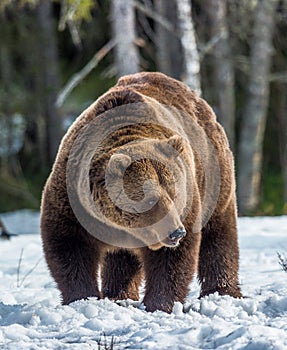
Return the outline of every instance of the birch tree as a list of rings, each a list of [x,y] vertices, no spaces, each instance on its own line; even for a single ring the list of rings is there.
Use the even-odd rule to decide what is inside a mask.
[[[243,115],[242,124],[240,133],[239,154],[238,158],[239,162],[238,193],[239,209],[242,214],[245,214],[256,209],[259,203],[263,144],[263,138],[265,129],[269,92],[269,81],[270,65],[272,54],[272,36],[275,19],[275,11],[278,0],[260,0],[255,10],[254,29],[251,45],[249,77],[249,83],[247,89],[247,97],[246,106]]]
[[[135,20],[135,11],[134,7],[133,0],[113,0],[112,3],[111,14],[112,12],[112,26],[113,36],[116,42],[115,53],[115,59],[117,71],[117,76],[120,77],[124,75],[129,74],[135,73],[139,71],[139,55],[138,50],[135,44],[136,39]]]
[[[215,43],[212,49],[213,61],[214,82],[213,85],[215,93],[215,101],[218,119],[221,124],[224,128],[226,132],[232,149],[234,149],[235,113],[234,79],[234,72],[231,51],[229,32],[228,28],[226,15],[227,9],[227,0],[209,0],[204,2],[210,25],[210,32],[211,40]]]
[[[192,17],[192,9],[190,0],[177,0],[177,9],[180,37],[182,46],[184,63],[184,81],[191,89],[195,90],[199,94],[201,94],[200,73],[200,62],[198,50],[197,48],[195,32]]]
[[[176,4],[175,0],[165,1],[167,0],[155,0],[155,5],[156,13],[163,18],[167,20],[171,28],[167,28],[163,26],[161,22],[156,21],[155,23],[156,37],[155,35],[157,69],[161,72],[166,74],[177,79],[180,79],[182,67],[181,43],[176,33],[178,32],[177,23],[177,11]]]

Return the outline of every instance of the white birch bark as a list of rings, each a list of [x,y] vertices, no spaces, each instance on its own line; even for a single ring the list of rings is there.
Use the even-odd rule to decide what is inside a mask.
[[[201,94],[200,73],[200,60],[196,42],[195,32],[192,17],[192,9],[190,0],[177,0],[177,10],[179,27],[184,60],[184,81],[190,88],[194,90],[199,94]]]
[[[135,73],[139,71],[139,57],[138,50],[135,44],[136,37],[135,22],[135,11],[134,7],[133,0],[113,0],[111,9],[112,13],[112,21],[113,37],[116,41],[115,54],[115,60],[117,69],[117,73],[118,77],[129,74]]]
[[[239,200],[239,209],[242,214],[245,214],[256,209],[259,203],[263,145],[263,139],[266,123],[266,118],[269,94],[269,80],[270,66],[273,49],[272,44],[272,40],[275,17],[275,11],[278,0],[260,0],[255,11],[255,17],[253,38],[251,42],[251,51],[249,80],[249,84],[247,88],[247,101],[243,116],[242,125],[240,134],[239,153],[238,202]]]

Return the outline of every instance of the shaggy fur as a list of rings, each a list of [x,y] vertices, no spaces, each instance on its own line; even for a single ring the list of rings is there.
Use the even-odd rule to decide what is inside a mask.
[[[196,271],[201,285],[201,297],[216,292],[222,295],[228,294],[234,297],[241,297],[238,281],[238,265],[239,255],[237,238],[235,184],[233,158],[224,132],[211,109],[204,100],[200,98],[183,84],[160,73],[139,73],[121,78],[118,84],[101,97],[78,118],[69,130],[62,142],[53,169],[44,189],[42,201],[41,228],[44,251],[49,268],[61,292],[63,304],[67,304],[78,299],[92,297],[116,299],[138,299],[138,289],[143,277],[145,278],[145,295],[143,301],[147,311],[161,310],[171,312],[175,301],[184,302],[188,291],[188,287]],[[142,227],[157,220],[170,211],[170,225],[175,229],[183,225],[188,233],[175,248],[161,239],[155,245],[139,234],[135,237],[147,244],[145,247],[130,249],[118,248],[102,242],[86,232],[75,217],[69,202],[66,185],[66,170],[69,153],[73,144],[83,127],[100,114],[115,107],[136,102],[141,102],[156,106],[157,102],[182,110],[194,121],[202,127],[216,150],[221,174],[220,192],[216,207],[209,221],[201,231],[194,232],[193,227],[196,216],[200,214],[204,188],[204,175],[200,163],[190,146],[165,127],[149,125],[129,127],[118,130],[106,140],[98,152],[94,155],[90,171],[90,187],[95,201],[102,209],[103,214],[110,219],[111,224],[107,225],[95,220],[94,226],[103,231],[112,229],[113,224],[125,227],[127,232],[134,227]],[[169,143],[183,158],[190,167],[194,177],[193,200],[182,223],[182,207],[169,211],[174,201],[175,191],[170,172],[161,164],[148,159],[134,162],[128,168],[124,176],[124,188],[130,198],[136,201],[143,198],[142,183],[151,178],[161,187],[161,197],[157,205],[146,213],[137,215],[118,210],[109,198],[104,183],[104,174],[108,161],[111,160],[111,170],[116,179],[118,169],[128,161],[124,152],[115,154],[115,151],[124,150],[127,143],[145,139],[147,147],[151,147],[161,157],[168,157],[175,167],[178,161],[176,156],[162,155],[160,150],[163,143]],[[98,269],[101,265],[102,292],[98,288]],[[179,171],[178,177],[185,176]],[[149,235],[157,235],[156,231]],[[212,173],[214,169],[207,169]]]

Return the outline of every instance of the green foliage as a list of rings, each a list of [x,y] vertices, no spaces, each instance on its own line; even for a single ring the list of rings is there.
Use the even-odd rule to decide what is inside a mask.
[[[85,20],[91,20],[91,12],[92,8],[96,5],[94,0],[67,0],[69,18],[74,21]]]
[[[65,18],[64,21],[70,20],[74,22],[81,22],[82,20],[91,21],[91,10],[96,7],[96,2],[93,0],[44,0],[49,1],[59,2],[64,10],[62,14]],[[18,7],[22,7],[26,5],[36,6],[39,0],[1,0],[0,5],[0,12],[10,5],[15,5]]]
[[[279,215],[286,214],[286,206],[284,209],[284,203],[283,188],[284,184],[283,182],[283,178],[281,174],[276,172],[266,170],[263,174],[262,193],[262,201],[259,214],[268,215]]]
[[[40,186],[39,182],[38,178],[36,184],[32,179],[29,181],[23,178],[21,179],[17,179],[3,175],[0,175],[0,190],[1,194],[0,199],[0,212],[13,211],[22,208],[28,208],[32,209],[39,210],[40,204],[40,194],[42,190],[43,180]]]
[[[64,30],[66,23],[71,22],[76,23],[74,24],[80,23],[83,21],[90,21],[92,18],[91,13],[92,9],[96,7],[96,2],[93,0],[54,0],[55,2],[59,2],[61,5],[61,17],[59,27]]]

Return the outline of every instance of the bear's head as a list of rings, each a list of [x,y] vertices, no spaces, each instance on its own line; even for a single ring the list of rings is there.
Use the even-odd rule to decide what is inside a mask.
[[[171,247],[177,246],[186,233],[182,220],[187,203],[187,176],[185,156],[188,147],[186,142],[179,134],[163,139],[155,139],[145,138],[131,142],[118,148],[110,154],[106,161],[104,171],[100,171],[98,176],[94,179],[93,194],[94,201],[109,224],[121,228],[133,235],[151,249],[156,250],[164,246]]]

